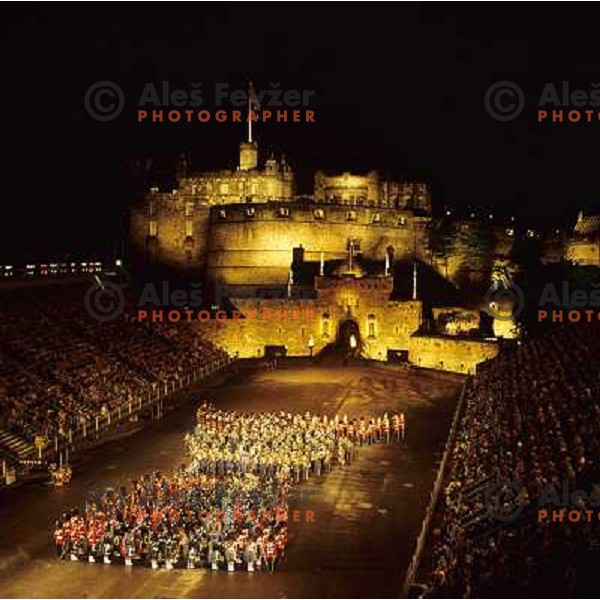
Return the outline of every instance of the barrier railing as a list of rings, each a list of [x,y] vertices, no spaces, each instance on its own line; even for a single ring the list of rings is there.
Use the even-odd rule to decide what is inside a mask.
[[[153,418],[161,418],[163,414],[163,404],[164,400],[194,383],[201,381],[223,370],[231,364],[235,359],[228,356],[218,361],[210,367],[201,367],[184,374],[176,380],[157,383],[155,388],[144,397],[140,396],[124,402],[115,408],[79,422],[75,428],[70,428],[66,434],[56,435],[49,445],[44,448],[38,447],[38,460],[56,461],[61,466],[69,463],[69,453],[77,443],[91,439],[97,440],[108,430],[148,409],[152,410]]]
[[[412,558],[405,578],[400,597],[407,598],[409,593],[410,588],[414,583],[418,571],[429,533],[434,512],[438,502],[440,492],[444,478],[447,462],[455,442],[460,418],[463,412],[465,392],[471,378],[468,378],[465,382],[462,387],[454,414],[453,419],[440,464],[425,514]]]

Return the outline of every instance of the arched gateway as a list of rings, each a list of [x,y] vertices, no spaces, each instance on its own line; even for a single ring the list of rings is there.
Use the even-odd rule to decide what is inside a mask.
[[[347,319],[341,323],[338,330],[337,344],[351,351],[357,351],[360,347],[360,331],[358,323],[352,319]]]

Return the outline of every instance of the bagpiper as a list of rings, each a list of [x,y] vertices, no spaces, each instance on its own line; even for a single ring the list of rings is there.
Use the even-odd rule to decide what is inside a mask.
[[[397,441],[400,441],[401,430],[400,423],[400,418],[399,416],[396,412],[392,417],[392,425],[394,437],[395,437]]]
[[[383,431],[386,444],[390,442],[390,423],[388,417],[387,412],[385,412],[383,418]]]

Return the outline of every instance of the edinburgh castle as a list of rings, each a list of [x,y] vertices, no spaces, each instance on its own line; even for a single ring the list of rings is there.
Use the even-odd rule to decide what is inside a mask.
[[[430,187],[424,182],[388,180],[373,170],[365,174],[315,172],[312,195],[298,194],[295,171],[285,158],[268,157],[261,161],[258,144],[250,139],[240,143],[238,169],[196,173],[183,155],[177,174],[177,184],[169,193],[153,188],[134,205],[131,216],[131,243],[133,264],[140,270],[159,268],[219,287],[218,305],[225,298],[244,314],[242,322],[199,324],[207,334],[238,356],[259,357],[276,348],[289,355],[303,356],[324,351],[353,330],[359,340],[359,352],[364,357],[379,360],[400,357],[420,366],[471,373],[478,363],[496,354],[495,336],[513,337],[513,323],[494,318],[485,330],[482,297],[492,282],[509,278],[515,234],[515,223],[485,215],[482,220],[433,217]],[[250,316],[266,306],[291,314],[300,296],[313,318],[299,322],[287,315],[259,322]],[[545,261],[561,261],[567,252],[573,255],[573,241],[566,245],[560,235],[541,239]],[[272,300],[259,299],[250,291],[260,287],[279,291]]]
[[[354,240],[356,250],[365,258],[384,261],[386,252],[392,252],[397,259],[412,257],[415,248],[424,259],[427,226],[431,213],[431,197],[426,184],[382,181],[374,171],[364,176],[347,173],[331,176],[317,171],[314,180],[314,197],[297,197],[293,170],[284,160],[267,159],[261,167],[258,162],[258,146],[253,141],[240,144],[239,168],[235,171],[189,173],[187,164],[183,164],[178,180],[178,188],[171,193],[151,193],[133,216],[133,240],[138,256],[145,256],[147,261],[194,271],[205,270],[209,279],[239,284],[286,284],[294,247],[303,247],[305,260],[320,260],[322,252],[326,261],[346,257],[349,241]]]

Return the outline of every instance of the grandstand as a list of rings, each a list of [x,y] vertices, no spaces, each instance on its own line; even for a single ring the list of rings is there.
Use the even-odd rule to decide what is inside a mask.
[[[593,577],[600,550],[599,522],[593,488],[600,474],[600,368],[600,323],[557,325],[540,337],[509,346],[496,358],[481,366],[466,387],[459,427],[451,443],[442,489],[433,518],[425,557],[421,562],[421,577],[427,579],[428,596],[434,597],[580,597]],[[588,498],[564,501],[565,488],[571,495],[576,489],[586,492]]]
[[[45,285],[3,287],[0,291],[0,370],[0,450],[6,464],[23,467],[36,462],[42,464],[55,459],[59,447],[74,447],[74,439],[93,432],[96,438],[106,426],[120,417],[131,417],[140,409],[182,387],[191,381],[223,367],[229,359],[225,352],[199,336],[190,323],[136,323],[131,292],[123,287],[125,303],[123,310],[113,321],[97,321],[86,311],[85,296],[93,281],[78,278],[51,282]]]

